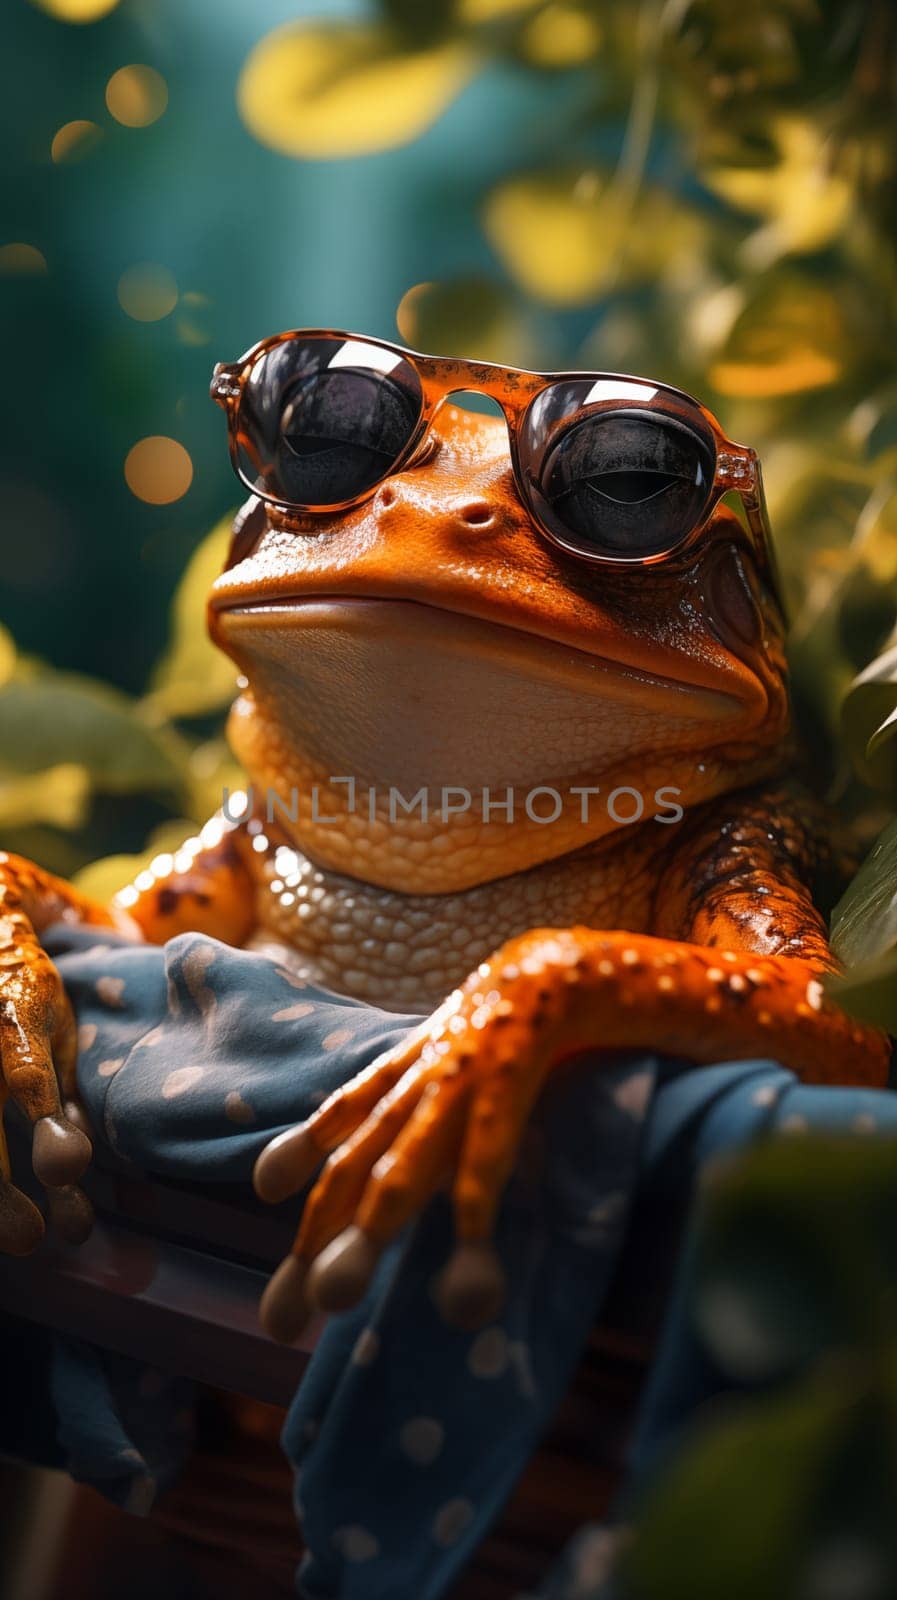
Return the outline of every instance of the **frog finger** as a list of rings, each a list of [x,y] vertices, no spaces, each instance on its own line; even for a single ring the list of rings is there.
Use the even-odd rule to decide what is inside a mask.
[[[6,990],[4,1014],[0,1020],[0,1056],[7,1092],[32,1125],[32,1167],[40,1182],[51,1187],[76,1182],[87,1166],[93,1153],[88,1138],[68,1121],[62,1110],[51,1044],[68,1007],[60,979],[40,949],[30,952]]]
[[[468,1096],[467,1082],[454,1076],[430,1081],[414,1112],[370,1174],[354,1219],[316,1259],[309,1276],[309,1294],[321,1309],[339,1312],[357,1304],[366,1291],[382,1250],[427,1204],[453,1167],[461,1147]]]
[[[456,1236],[460,1242],[478,1243],[490,1238],[503,1192],[516,1163],[522,1138],[545,1074],[538,1069],[538,1058],[535,1054],[530,1062],[521,1063],[518,1070],[486,1075],[478,1085],[471,1107],[453,1191]]]
[[[311,1117],[280,1134],[265,1147],[256,1160],[253,1175],[254,1187],[260,1198],[269,1203],[279,1203],[303,1188],[328,1154],[337,1148],[363,1124],[382,1098],[392,1090],[418,1053],[419,1041],[413,1048],[404,1040],[399,1050],[381,1056],[359,1074],[331,1094]]]
[[[435,1285],[434,1300],[445,1321],[467,1331],[473,1331],[495,1321],[506,1300],[507,1280],[497,1252],[490,1241],[462,1241],[456,1247]]]
[[[283,1260],[270,1279],[261,1297],[259,1308],[259,1319],[262,1327],[270,1338],[281,1344],[292,1344],[298,1339],[314,1315],[315,1309],[306,1292],[308,1264],[290,1253]]]
[[[327,1162],[307,1201],[291,1254],[270,1281],[261,1300],[260,1317],[267,1332],[281,1342],[293,1342],[315,1309],[309,1266],[351,1222],[368,1183],[372,1167],[389,1148],[400,1128],[414,1109],[425,1087],[421,1076],[412,1069],[379,1102],[364,1123]]]
[[[505,1301],[507,1284],[503,1268],[491,1241],[497,1211],[506,1185],[516,1163],[520,1143],[540,1081],[530,1073],[522,1079],[510,1073],[482,1082],[470,1110],[452,1195],[457,1245],[438,1279],[434,1298],[446,1322],[466,1330],[475,1330],[495,1320]]]

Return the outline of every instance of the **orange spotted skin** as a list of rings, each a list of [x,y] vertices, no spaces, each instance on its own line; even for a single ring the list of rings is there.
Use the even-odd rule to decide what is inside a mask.
[[[261,1155],[255,1185],[271,1201],[298,1192],[316,1173],[294,1249],[266,1292],[262,1315],[274,1336],[292,1339],[312,1309],[339,1310],[362,1295],[380,1250],[447,1180],[453,1191],[458,1243],[438,1290],[446,1316],[469,1326],[496,1312],[502,1273],[489,1243],[494,1215],[531,1109],[548,1075],[584,1052],[639,1047],[708,1062],[759,1055],[779,1060],[809,1082],[884,1085],[889,1042],[850,1020],[824,993],[821,978],[835,966],[812,894],[825,855],[815,805],[787,778],[791,757],[782,621],[733,514],[722,505],[686,559],[635,571],[594,567],[547,545],[516,498],[503,423],[446,407],[421,455],[363,505],[336,516],[290,517],[251,501],[237,519],[228,565],[210,595],[209,629],[244,677],[229,731],[255,791],[245,820],[214,819],[151,883],[122,892],[111,914],[28,864],[0,858],[5,1083],[37,1119],[58,1113],[53,1062],[70,1084],[73,1060],[66,1004],[40,946],[40,929],[56,916],[123,925],[150,941],[195,929],[237,945],[273,946],[302,979],[390,1007],[431,1013],[419,1029]],[[556,819],[388,810],[387,789],[432,793],[448,784],[493,794],[547,784],[562,797]],[[585,817],[577,791],[623,785],[647,794],[673,785],[685,816],[669,827],[648,813],[630,827],[596,803]],[[35,1224],[2,1220],[17,1204],[7,1162],[0,1187],[0,1245],[27,1249]],[[351,810],[345,805],[348,774],[376,798]],[[8,1042],[16,1026],[32,1048],[24,1070]],[[272,789],[287,801],[270,821],[262,798]]]
[[[44,1224],[39,1210],[13,1183],[2,1119],[7,1099],[12,1099],[33,1126],[33,1162],[35,1174],[47,1188],[53,1218],[72,1239],[81,1236],[91,1221],[88,1204],[75,1185],[90,1160],[90,1142],[62,1107],[73,1098],[77,1044],[74,1017],[56,970],[42,949],[39,936],[43,928],[60,917],[103,926],[116,925],[116,914],[93,904],[72,887],[20,857],[0,851],[0,1127],[0,1249],[12,1254],[28,1253],[42,1237]]]

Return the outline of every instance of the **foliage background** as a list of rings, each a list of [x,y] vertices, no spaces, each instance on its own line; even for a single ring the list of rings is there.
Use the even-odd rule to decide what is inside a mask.
[[[2,464],[3,618],[20,654],[15,670],[8,638],[1,657],[18,690],[0,701],[0,819],[15,844],[68,872],[111,850],[138,850],[172,812],[196,819],[219,791],[225,753],[214,742],[231,680],[200,645],[201,590],[224,536],[219,532],[183,601],[176,687],[160,694],[159,662],[169,646],[172,596],[191,555],[239,497],[207,386],[210,367],[271,330],[300,323],[356,327],[429,347],[542,366],[587,365],[652,374],[693,391],[761,452],[792,610],[795,687],[817,783],[837,797],[858,848],[870,843],[897,795],[896,725],[881,732],[873,761],[865,746],[897,705],[892,656],[852,701],[846,740],[838,727],[846,687],[891,639],[897,615],[897,276],[895,272],[895,17],[886,0],[764,0],[748,9],[708,0],[266,0],[256,5],[198,0],[13,0],[1,103],[9,154],[0,259],[6,362]],[[188,453],[189,487],[170,483],[171,461],[150,462],[136,494],[124,475],[131,448],[159,435]],[[136,696],[127,762],[109,700],[47,676],[47,667],[92,676]],[[121,105],[121,73],[156,75]],[[867,784],[851,783],[848,753]]]
[[[4,374],[0,506],[0,823],[5,843],[104,892],[207,816],[232,773],[220,730],[232,676],[203,643],[201,610],[239,494],[228,464],[221,416],[206,398],[210,367],[282,326],[332,324],[524,366],[586,366],[654,375],[690,390],[719,414],[728,432],[760,450],[791,610],[795,692],[814,784],[838,805],[846,843],[859,857],[886,828],[835,916],[835,934],[851,967],[844,998],[861,1015],[897,1024],[897,823],[885,828],[897,805],[897,10],[880,0],[253,0],[9,0],[0,68],[6,176],[0,242]],[[894,1450],[894,1294],[891,1160],[845,1157],[819,1272],[823,1330],[808,1357],[810,1377],[770,1409],[698,1436],[693,1455],[656,1501],[630,1577],[639,1593],[793,1594],[794,1544],[813,1521],[802,1439],[817,1461],[828,1440],[843,1479],[873,1484],[862,1531],[886,1564],[847,1562],[848,1587],[818,1588],[819,1598],[896,1593],[891,1468],[868,1466]],[[789,1215],[799,1259],[810,1249],[831,1163],[790,1153],[733,1179],[706,1226],[731,1264],[747,1226],[755,1255],[764,1217]],[[739,1281],[745,1316],[787,1331],[796,1307],[778,1223],[769,1236],[769,1269]],[[708,1531],[735,1528],[737,1494],[749,1491],[766,1538],[723,1541],[706,1561]],[[857,1374],[857,1402],[822,1377],[823,1369]],[[132,447],[157,435],[170,442],[135,468]],[[862,1259],[868,1269],[861,1294],[842,1269]],[[832,1442],[839,1428],[852,1442],[843,1461]]]

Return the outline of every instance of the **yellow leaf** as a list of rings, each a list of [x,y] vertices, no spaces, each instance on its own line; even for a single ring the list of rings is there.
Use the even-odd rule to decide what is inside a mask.
[[[761,270],[786,252],[804,253],[822,248],[840,236],[848,222],[853,192],[848,179],[831,166],[823,137],[813,124],[798,117],[782,117],[773,122],[771,139],[776,158],[771,165],[740,166],[709,162],[701,173],[706,185],[737,208],[766,219],[766,225],[748,240],[744,252],[748,265]]]
[[[7,629],[0,625],[0,685],[8,681],[16,667],[16,648],[12,636]]]
[[[826,288],[794,273],[760,281],[743,306],[722,343],[709,370],[710,382],[719,393],[736,398],[770,398],[806,392],[829,386],[841,376],[849,348],[843,313],[834,295]]]
[[[261,143],[289,156],[324,159],[347,157],[387,149],[413,141],[435,121],[473,75],[477,58],[467,45],[452,43],[403,52],[388,29],[375,25],[288,23],[264,37],[252,51],[242,71],[237,90],[238,109],[248,129]]]
[[[67,762],[36,773],[26,774],[0,772],[0,826],[6,828],[29,827],[45,823],[62,829],[76,829],[86,818],[91,788],[90,775],[83,766]]]
[[[459,20],[466,24],[475,24],[489,22],[533,9],[539,0],[459,0],[458,9]]]
[[[229,545],[233,516],[231,512],[206,536],[192,556],[177,589],[172,609],[171,644],[155,671],[150,694],[143,703],[143,710],[152,715],[167,717],[197,716],[225,707],[234,696],[236,673],[233,663],[211,643],[206,631],[206,600],[213,583],[223,568]]]
[[[883,585],[892,586],[897,580],[897,491],[892,480],[879,485],[870,498],[856,529],[855,541],[860,545],[863,559],[873,579]]]
[[[710,373],[712,384],[721,393],[732,397],[755,398],[786,396],[828,386],[836,381],[840,374],[840,364],[831,357],[807,348],[795,347],[777,358],[766,362],[723,362],[715,364]]]
[[[517,177],[495,189],[487,200],[484,223],[492,243],[509,270],[526,291],[551,304],[568,307],[590,302],[624,274],[629,284],[660,274],[672,258],[696,250],[703,232],[699,217],[677,199],[660,189],[644,189],[634,198],[599,171],[591,169]]]

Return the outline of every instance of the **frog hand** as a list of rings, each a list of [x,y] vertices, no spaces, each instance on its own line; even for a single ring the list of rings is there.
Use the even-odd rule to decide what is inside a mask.
[[[527,1118],[547,1075],[556,1065],[587,1050],[642,1048],[705,1063],[762,1056],[779,1061],[806,1081],[884,1086],[890,1051],[885,1035],[854,1022],[826,996],[818,967],[808,960],[699,946],[620,931],[580,929],[537,929],[511,940],[476,970],[421,1028],[330,1097],[308,1121],[278,1137],[258,1158],[255,1181],[260,1197],[276,1202],[301,1189],[327,1157],[308,1198],[292,1252],[271,1281],[262,1300],[262,1320],[272,1336],[292,1341],[314,1309],[339,1312],[361,1300],[383,1247],[413,1218],[448,1178],[452,1191],[457,1246],[438,1283],[437,1301],[446,1319],[471,1328],[495,1316],[503,1297],[502,1272],[489,1239],[501,1194],[515,1162]]]
[[[32,1166],[36,1177],[46,1189],[50,1219],[69,1242],[80,1243],[91,1229],[91,1205],[75,1184],[91,1160],[91,1143],[84,1133],[62,1109],[60,1084],[68,1104],[74,1101],[76,1034],[74,1017],[60,977],[24,916],[0,917],[0,1254],[25,1255],[37,1245],[44,1233],[44,1219],[29,1197],[14,1185],[2,1119],[7,1099],[13,1100],[32,1125]]]
[[[330,1097],[311,1118],[276,1138],[257,1159],[254,1184],[261,1198],[275,1203],[300,1190],[324,1160],[324,1166],[308,1197],[294,1247],[266,1288],[261,1307],[262,1323],[273,1338],[293,1341],[315,1310],[337,1313],[362,1299],[382,1250],[447,1181],[451,1185],[457,1243],[437,1285],[437,1301],[446,1319],[464,1328],[478,1326],[495,1316],[504,1298],[503,1271],[490,1241],[497,1207],[515,1162],[530,1111],[557,1053],[569,979],[576,976],[577,948],[533,935],[514,942],[513,959],[500,953],[475,971],[422,1026]]]

